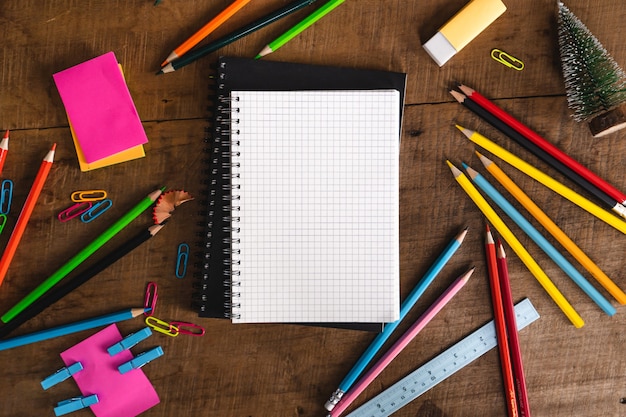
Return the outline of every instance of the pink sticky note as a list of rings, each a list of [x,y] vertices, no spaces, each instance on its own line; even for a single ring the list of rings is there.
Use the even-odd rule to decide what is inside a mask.
[[[147,143],[148,139],[113,51],[54,74],[53,77],[78,141],[87,163],[91,163],[139,145]]]
[[[72,376],[84,396],[97,394],[99,402],[89,407],[97,417],[134,417],[160,402],[157,393],[145,374],[141,369],[135,369],[124,374],[119,373],[118,366],[134,358],[130,351],[125,350],[111,357],[106,349],[123,339],[116,325],[112,324],[101,331],[61,353],[61,357],[67,367],[80,361],[84,369]]]

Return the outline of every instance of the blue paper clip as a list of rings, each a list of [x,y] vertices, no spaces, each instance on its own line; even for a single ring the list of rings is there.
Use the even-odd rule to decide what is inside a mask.
[[[189,247],[187,243],[182,243],[178,246],[177,259],[175,272],[176,278],[183,278],[186,274],[187,266],[189,255]]]
[[[96,203],[88,210],[81,214],[80,218],[83,223],[89,223],[102,214],[112,206],[112,201],[109,199],[105,199]]]
[[[118,369],[121,374],[124,374],[134,369],[137,369],[142,367],[151,361],[163,355],[164,353],[161,347],[158,346],[150,350],[142,353],[133,359],[120,365]]]
[[[68,208],[59,213],[57,217],[60,222],[66,222],[74,218],[79,216],[92,208],[93,203],[89,201],[84,202],[80,202],[76,203]]]
[[[7,216],[4,214],[0,214],[0,232],[1,234],[7,221]]]
[[[41,383],[44,390],[46,390],[51,387],[67,379],[71,376],[84,369],[80,362],[77,362],[69,366],[62,368],[53,374],[45,378]]]
[[[99,402],[97,395],[93,394],[88,396],[81,397],[77,397],[63,401],[58,403],[57,407],[54,408],[55,415],[60,416],[88,407],[95,404]]]
[[[10,179],[6,179],[1,182],[0,188],[0,214],[8,214],[10,210],[11,206],[13,191],[13,183]]]
[[[131,334],[127,336],[119,342],[109,347],[107,350],[110,355],[113,356],[123,351],[131,348],[140,342],[152,335],[152,332],[149,327],[145,327],[137,332]]]

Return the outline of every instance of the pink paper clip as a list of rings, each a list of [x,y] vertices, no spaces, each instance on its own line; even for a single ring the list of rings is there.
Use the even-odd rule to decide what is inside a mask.
[[[157,288],[157,284],[153,282],[149,282],[146,290],[144,302],[144,308],[151,308],[151,310],[147,312],[144,312],[144,316],[148,317],[153,315],[155,311],[158,297]]]
[[[177,321],[172,321],[171,325],[178,328],[178,333],[193,336],[203,336],[205,333],[205,329],[197,324]]]
[[[88,202],[79,202],[75,204],[64,210],[58,214],[58,220],[62,222],[66,222],[74,218],[79,216],[92,208],[93,204],[94,203],[86,201]]]

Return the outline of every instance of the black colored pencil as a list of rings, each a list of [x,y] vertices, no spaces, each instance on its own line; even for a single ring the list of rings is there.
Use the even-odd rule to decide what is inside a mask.
[[[63,285],[51,290],[35,302],[30,305],[9,322],[0,327],[0,338],[4,338],[21,325],[34,317],[51,305],[58,301],[71,292],[110,266],[159,232],[164,225],[154,225],[143,230],[115,249],[109,254]]]
[[[586,179],[556,158],[532,142],[528,140],[518,132],[462,93],[452,90],[450,92],[454,98],[467,108],[517,143],[555,169],[599,200],[622,217],[626,217],[626,208]]]

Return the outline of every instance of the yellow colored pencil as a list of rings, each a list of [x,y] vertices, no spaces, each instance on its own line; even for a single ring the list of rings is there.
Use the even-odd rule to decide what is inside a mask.
[[[449,161],[446,161],[452,172],[455,179],[489,221],[496,229],[500,235],[509,245],[544,289],[575,327],[580,328],[584,326],[584,321],[581,317],[554,284],[519,241],[498,215],[465,175]]]
[[[626,295],[565,233],[554,222],[525,192],[492,161],[478,152],[476,152],[484,166],[492,175],[559,243],[622,305],[626,304]]]
[[[510,152],[501,147],[479,133],[456,125],[459,130],[471,141],[490,152],[532,178],[541,183],[550,189],[619,231],[626,234],[626,221],[622,220],[606,210],[600,207],[574,191],[541,171]]]

